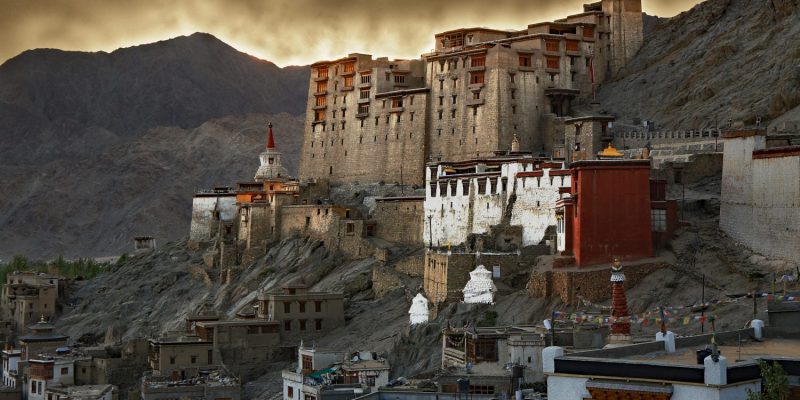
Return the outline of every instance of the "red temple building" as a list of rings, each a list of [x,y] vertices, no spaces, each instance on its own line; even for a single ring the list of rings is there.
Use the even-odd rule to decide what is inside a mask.
[[[654,249],[669,241],[677,224],[676,202],[666,200],[665,181],[650,180],[650,160],[632,160],[610,159],[578,161],[571,165],[572,174],[571,187],[562,189],[570,195],[556,202],[558,225],[557,245],[560,254],[574,257],[576,265],[580,267],[609,263],[615,258],[623,260],[633,260],[652,257]]]

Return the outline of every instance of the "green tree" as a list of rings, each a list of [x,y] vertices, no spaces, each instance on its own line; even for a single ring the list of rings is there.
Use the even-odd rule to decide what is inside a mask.
[[[786,400],[790,394],[788,379],[787,375],[779,363],[774,360],[771,365],[760,359],[758,363],[762,379],[762,391],[759,393],[748,391],[748,400]]]

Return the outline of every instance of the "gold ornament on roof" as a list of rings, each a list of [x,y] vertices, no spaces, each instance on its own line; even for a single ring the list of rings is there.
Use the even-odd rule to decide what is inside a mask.
[[[622,158],[624,155],[621,153],[609,143],[607,148],[604,149],[597,155],[601,158]]]

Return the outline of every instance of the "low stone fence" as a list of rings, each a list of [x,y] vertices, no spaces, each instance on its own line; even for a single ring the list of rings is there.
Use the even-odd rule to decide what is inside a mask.
[[[584,271],[577,270],[565,271],[553,270],[532,272],[527,285],[528,295],[533,298],[542,298],[559,297],[563,303],[570,305],[580,303],[579,297],[592,302],[601,302],[610,298],[611,292],[611,286],[610,281],[611,269],[603,269]],[[645,277],[654,271],[665,268],[671,268],[671,265],[664,263],[654,263],[629,266],[625,266],[624,272],[626,277],[625,285],[627,289],[634,287]]]

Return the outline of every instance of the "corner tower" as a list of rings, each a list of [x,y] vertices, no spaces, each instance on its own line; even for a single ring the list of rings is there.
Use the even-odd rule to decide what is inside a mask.
[[[609,68],[612,76],[617,74],[620,69],[629,62],[642,46],[643,42],[643,21],[641,0],[602,0],[602,9],[607,19],[606,23],[609,29],[611,37],[609,42],[610,50]]]
[[[290,178],[286,168],[282,166],[281,153],[276,150],[272,128],[272,124],[269,122],[268,129],[268,136],[266,150],[259,155],[260,165],[255,175],[254,179],[259,182],[263,182],[267,180],[284,180]]]

